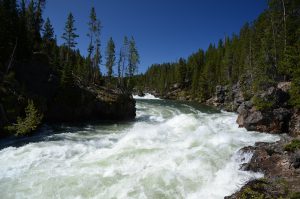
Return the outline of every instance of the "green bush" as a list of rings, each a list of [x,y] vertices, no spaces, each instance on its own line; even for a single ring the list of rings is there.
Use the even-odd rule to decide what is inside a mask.
[[[255,95],[252,99],[252,101],[254,105],[257,110],[263,110],[271,108],[274,104],[274,102],[272,100],[268,101],[265,100],[256,96]]]
[[[18,117],[17,119],[17,123],[12,126],[8,127],[7,129],[11,131],[14,131],[16,136],[23,135],[27,135],[31,133],[36,130],[41,123],[42,119],[43,119],[43,115],[39,113],[32,100],[28,100],[28,104],[26,108],[25,109],[25,118]]]
[[[297,150],[298,149],[300,149],[300,140],[294,139],[295,140],[291,140],[293,141],[285,146],[285,151],[293,152]]]

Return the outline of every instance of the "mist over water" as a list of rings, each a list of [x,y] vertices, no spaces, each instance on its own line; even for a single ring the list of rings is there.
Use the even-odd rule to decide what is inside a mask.
[[[216,111],[207,107],[155,99],[152,95],[145,96],[152,99],[137,99],[137,116],[134,122],[112,124],[90,125],[85,125],[81,127],[65,127],[58,131],[52,129],[56,134],[45,135],[43,139],[35,142],[31,142],[19,147],[8,147],[0,150],[0,188],[1,198],[99,198],[107,199],[114,198],[147,198],[151,199],[174,198],[182,199],[221,198],[234,192],[250,179],[263,176],[262,174],[247,172],[239,170],[240,165],[251,158],[251,154],[239,154],[238,150],[245,146],[254,145],[256,141],[273,142],[279,138],[268,134],[249,132],[238,127],[236,123],[236,114]]]

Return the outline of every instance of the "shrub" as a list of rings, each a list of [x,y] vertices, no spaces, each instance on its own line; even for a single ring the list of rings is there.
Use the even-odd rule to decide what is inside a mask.
[[[293,152],[297,150],[298,149],[300,149],[300,140],[295,139],[293,140],[292,141],[292,142],[286,145],[284,149],[285,149],[285,151]]]
[[[26,108],[25,109],[25,118],[18,117],[17,119],[17,123],[15,124],[11,127],[9,127],[10,130],[14,130],[15,131],[15,135],[19,136],[20,135],[27,135],[31,133],[36,130],[41,123],[43,116],[43,115],[39,113],[32,100],[28,100],[28,104]]]
[[[254,96],[252,100],[253,103],[257,110],[263,110],[271,108],[274,104],[274,102],[272,101],[267,101],[259,97],[255,96]]]

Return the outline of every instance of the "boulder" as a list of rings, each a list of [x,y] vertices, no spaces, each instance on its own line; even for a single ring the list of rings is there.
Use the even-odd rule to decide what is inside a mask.
[[[284,92],[288,93],[288,92],[291,88],[291,82],[279,82],[277,86],[277,88],[283,91]]]
[[[242,126],[244,126],[247,130],[252,131],[258,130],[257,129],[257,127],[262,124],[264,118],[263,114],[259,111],[254,111],[252,112],[251,112],[247,114],[245,119],[242,121],[244,121]]]
[[[248,109],[248,107],[244,104],[239,107],[238,111],[239,113],[238,117],[237,122],[239,125],[239,127],[245,127],[247,130],[252,131],[256,131],[274,133],[274,134],[287,133],[289,130],[289,122],[291,114],[290,115],[290,110],[289,110],[285,108],[280,108],[272,110],[264,111],[259,111],[254,108]]]
[[[289,129],[291,116],[291,111],[288,105],[289,94],[280,88],[286,88],[279,85],[279,88],[272,86],[267,89],[263,92],[257,94],[249,101],[241,103],[238,108],[237,111],[239,115],[237,121],[240,127],[245,127],[247,130],[254,131],[266,132],[278,134],[281,133],[287,133],[291,130]],[[296,115],[294,125],[297,126]]]
[[[253,155],[250,161],[247,165],[248,166],[244,166],[245,170],[264,173],[266,177],[281,177],[279,176],[289,177],[293,175],[295,171],[295,169],[289,166],[292,164],[290,156],[284,151],[284,144],[280,143],[273,144],[265,143],[257,143],[255,147]]]
[[[237,113],[242,114],[246,112],[252,108],[253,107],[253,103],[250,101],[244,101],[246,102],[242,102],[238,108],[237,111]]]
[[[245,185],[237,192],[230,196],[224,197],[228,199],[249,198],[292,198],[300,189],[300,168],[299,170],[300,162],[300,151],[293,152],[289,152],[285,151],[285,146],[291,142],[291,138],[287,136],[282,136],[281,140],[275,143],[258,143],[253,147],[246,147],[240,150],[241,153],[254,153],[250,161],[240,167],[244,170],[257,172],[261,172],[264,174],[264,178],[254,180],[249,182]]]

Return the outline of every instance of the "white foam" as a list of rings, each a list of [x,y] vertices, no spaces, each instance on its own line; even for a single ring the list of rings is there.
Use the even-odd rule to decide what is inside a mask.
[[[156,100],[160,100],[160,98],[158,98],[151,94],[147,93],[142,97],[137,95],[133,95],[133,98],[136,99],[147,99]]]
[[[185,198],[189,199],[200,198],[221,198],[234,192],[250,179],[263,176],[262,174],[243,171],[239,170],[240,164],[250,160],[252,154],[242,154],[236,153],[241,147],[252,145],[258,141],[272,142],[278,139],[278,137],[261,133],[251,132],[238,128],[235,122],[236,115],[232,113],[206,114],[193,110],[189,113],[183,113],[175,108],[143,101],[137,103],[139,117],[148,119],[138,121],[131,126],[121,126],[117,125],[105,126],[100,126],[73,133],[66,133],[54,135],[59,140],[27,144],[18,148],[10,147],[0,151],[0,190],[2,198],[153,198]]]

